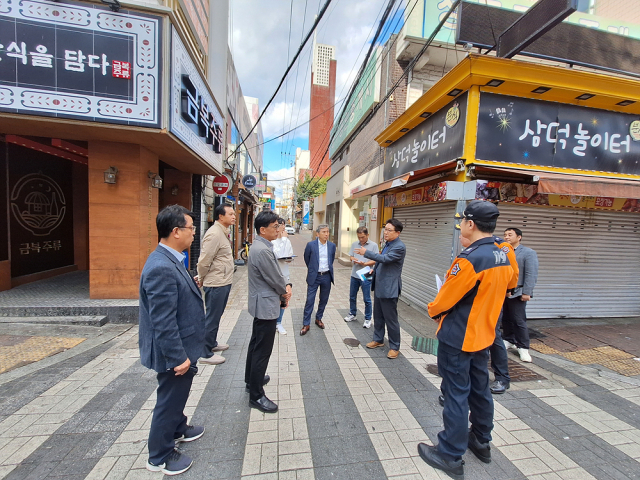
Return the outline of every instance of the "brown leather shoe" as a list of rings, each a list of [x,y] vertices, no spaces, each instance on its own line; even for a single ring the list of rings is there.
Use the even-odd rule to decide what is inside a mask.
[[[368,343],[367,342],[366,347],[371,349],[384,346],[384,343],[379,343],[375,341],[372,341]]]
[[[322,321],[318,319],[317,320],[316,318],[315,323],[319,328],[324,329],[325,327]]]
[[[300,331],[300,335],[302,336],[306,334],[309,331],[310,327],[309,325],[304,325]]]
[[[396,359],[399,355],[400,352],[397,350],[389,350],[387,357],[387,358],[392,359]]]

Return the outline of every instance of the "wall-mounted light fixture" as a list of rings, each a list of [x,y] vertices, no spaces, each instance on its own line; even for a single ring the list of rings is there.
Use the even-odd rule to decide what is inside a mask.
[[[420,117],[425,118],[427,118],[433,114],[430,112],[423,112],[420,116]]]
[[[110,166],[107,170],[104,171],[104,183],[111,184],[116,184],[117,179],[116,178],[118,171],[117,167]]]
[[[158,189],[162,188],[163,184],[163,179],[156,173],[149,171],[148,173],[148,177],[151,178],[151,186]]]
[[[616,105],[621,106],[627,106],[637,102],[629,100],[625,100],[616,104]]]
[[[461,93],[464,90],[460,89],[457,88],[451,91],[446,95],[450,96],[455,97]]]
[[[117,0],[101,0],[104,4],[108,5],[111,10],[115,12],[117,12],[120,10],[121,6],[120,2]]]
[[[176,196],[178,195],[179,189],[178,185],[174,185],[171,189],[171,195]]]
[[[594,97],[596,95],[592,94],[585,93],[585,94],[580,95],[575,99],[582,100],[587,100]]]
[[[541,94],[543,94],[552,89],[549,87],[540,86],[533,90],[532,89],[532,93]]]

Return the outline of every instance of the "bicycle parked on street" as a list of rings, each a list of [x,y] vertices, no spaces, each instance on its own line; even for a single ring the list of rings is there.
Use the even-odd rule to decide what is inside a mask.
[[[240,256],[242,260],[247,261],[249,253],[249,249],[251,245],[251,243],[247,240],[245,240],[242,245],[242,249],[240,253]]]

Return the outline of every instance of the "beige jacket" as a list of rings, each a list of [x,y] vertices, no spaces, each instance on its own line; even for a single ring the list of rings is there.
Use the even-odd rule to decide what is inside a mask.
[[[197,271],[200,282],[206,287],[218,287],[231,284],[234,270],[234,264],[233,253],[229,236],[229,229],[224,227],[217,221],[214,225],[207,230],[202,241],[201,250],[197,266]]]

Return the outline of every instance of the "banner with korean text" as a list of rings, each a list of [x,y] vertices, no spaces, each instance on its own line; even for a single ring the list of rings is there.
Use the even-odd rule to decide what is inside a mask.
[[[160,128],[161,70],[161,17],[131,12],[123,9],[114,13],[108,7],[83,3],[71,4],[33,0],[17,0],[10,2],[0,0],[0,111],[41,115]]]
[[[402,174],[442,164],[459,157],[463,154],[465,127],[468,95],[465,93],[454,100],[386,148],[384,168],[384,180],[388,180]]]
[[[630,174],[640,174],[640,116],[584,107],[494,94],[481,93],[476,153],[476,159],[500,161],[529,165]]]

